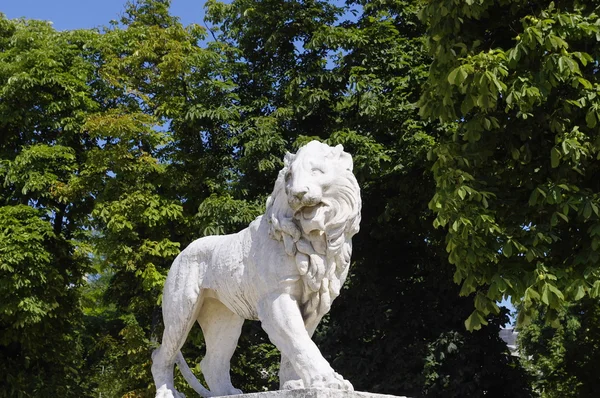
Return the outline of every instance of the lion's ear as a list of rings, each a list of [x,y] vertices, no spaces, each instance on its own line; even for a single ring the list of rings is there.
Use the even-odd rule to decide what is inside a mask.
[[[352,172],[353,170],[353,163],[352,156],[346,152],[341,151],[340,158],[339,157],[341,164],[342,162],[343,167]]]
[[[344,147],[340,144],[338,144],[338,145],[334,147],[332,151],[332,155],[340,161],[345,169],[352,171],[353,169],[353,161],[351,155],[346,152],[344,152]]]
[[[284,165],[287,169],[288,168],[295,158],[295,154],[289,153],[291,152],[286,152],[284,159]]]

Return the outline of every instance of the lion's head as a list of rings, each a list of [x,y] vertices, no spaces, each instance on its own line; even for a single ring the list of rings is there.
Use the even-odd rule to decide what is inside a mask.
[[[358,184],[352,172],[353,164],[351,156],[339,145],[332,147],[316,141],[312,141],[299,149],[296,154],[286,154],[284,161],[284,168],[280,171],[272,194],[267,201],[267,209],[266,216],[271,224],[270,233],[273,238],[282,242],[288,255],[294,256],[304,285],[303,312],[306,318],[326,313],[329,309],[331,302],[339,293],[341,286],[347,275],[351,252],[351,239],[359,230],[361,202]]]

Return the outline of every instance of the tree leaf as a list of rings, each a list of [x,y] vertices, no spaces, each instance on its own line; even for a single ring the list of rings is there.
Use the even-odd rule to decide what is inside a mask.
[[[560,160],[561,155],[559,150],[557,148],[553,148],[551,151],[551,164],[552,168],[556,168],[559,166]]]
[[[596,113],[594,110],[589,110],[586,115],[586,119],[585,117],[586,123],[588,128],[594,128],[596,125],[597,124]]]

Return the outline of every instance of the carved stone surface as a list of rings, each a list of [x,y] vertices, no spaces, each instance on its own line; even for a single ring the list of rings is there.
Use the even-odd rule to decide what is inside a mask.
[[[408,398],[404,396],[397,396],[355,391],[347,391],[332,389],[311,388],[307,389],[285,390],[262,392],[238,395],[236,398]]]
[[[351,239],[359,230],[361,203],[359,188],[352,171],[352,158],[340,145],[333,147],[313,141],[298,150],[296,154],[287,154],[271,195],[267,201],[266,213],[255,220],[245,229],[233,235],[203,237],[193,242],[175,259],[165,283],[163,295],[163,316],[165,327],[161,346],[154,352],[152,370],[159,398],[173,398],[182,396],[173,387],[173,366],[175,361],[191,387],[202,396],[241,394],[230,382],[230,360],[237,344],[244,319],[260,320],[270,339],[281,352],[280,387],[287,390],[305,388],[329,388],[352,391],[352,385],[335,372],[321,354],[311,337],[321,319],[329,310],[347,276],[352,247]],[[179,352],[196,320],[202,327],[207,349],[206,354],[200,365],[210,391],[198,383]]]

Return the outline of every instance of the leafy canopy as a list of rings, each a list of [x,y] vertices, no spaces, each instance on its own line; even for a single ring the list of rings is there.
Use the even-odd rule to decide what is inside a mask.
[[[449,260],[456,268],[454,280],[462,285],[461,295],[476,293],[475,310],[466,322],[468,329],[477,329],[486,323],[486,314],[499,312],[495,302],[507,297],[523,304],[518,321],[526,322],[533,307],[546,306],[547,321],[557,321],[556,314],[565,304],[585,297],[600,298],[600,186],[598,182],[600,151],[597,126],[600,114],[598,60],[600,56],[600,28],[597,2],[584,1],[432,0],[422,10],[422,18],[428,25],[428,42],[433,61],[427,84],[419,102],[421,116],[446,122],[452,127],[431,153],[436,190],[429,207],[436,213],[435,225],[447,229],[446,248]]]

